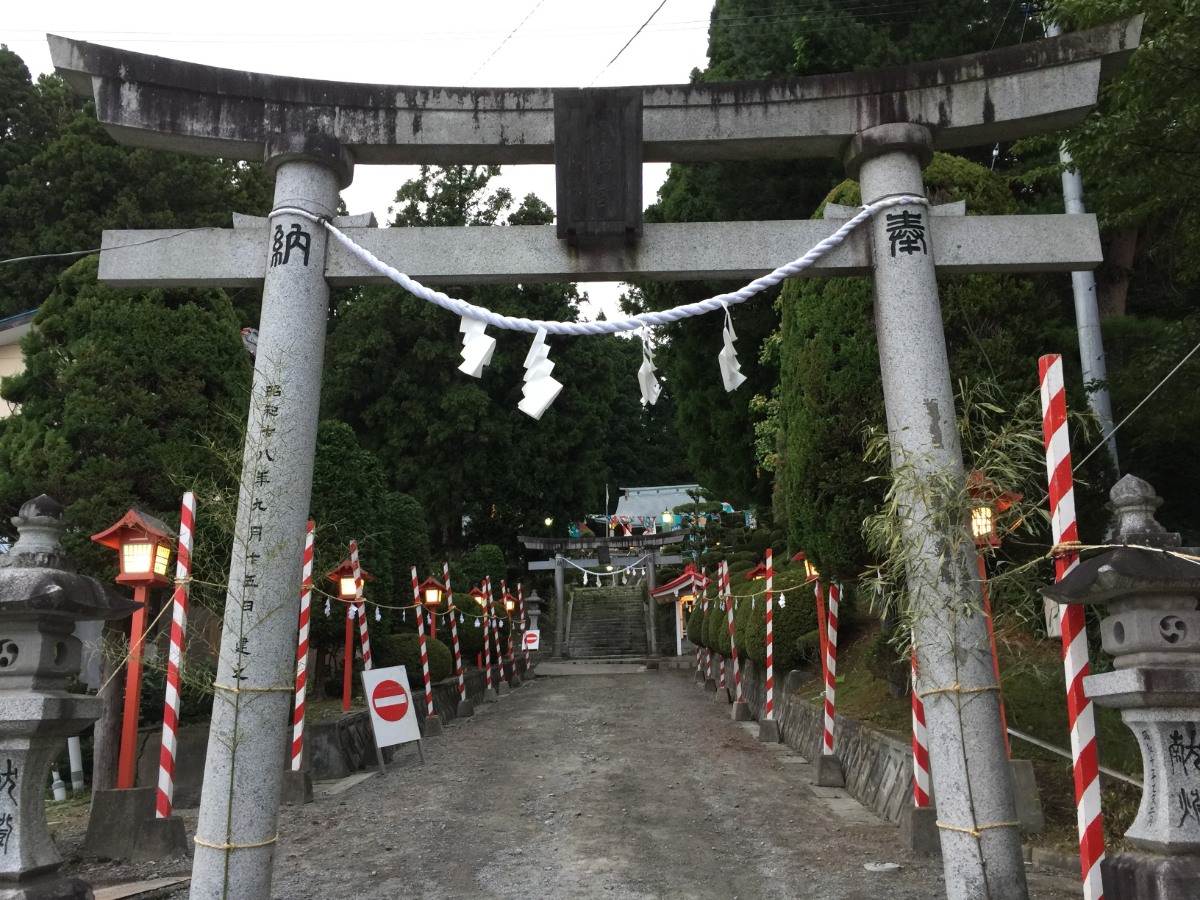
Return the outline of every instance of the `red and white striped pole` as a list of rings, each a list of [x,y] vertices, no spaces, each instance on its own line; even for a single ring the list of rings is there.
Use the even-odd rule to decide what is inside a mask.
[[[449,614],[453,647],[455,670],[459,685],[460,700],[466,700],[465,680],[457,627],[457,614],[453,603],[453,599],[448,562],[443,562],[443,571],[447,597],[447,607]]]
[[[486,688],[490,695],[493,689],[492,676],[492,664],[490,631],[491,613],[491,590],[490,577],[485,577],[483,584],[484,602],[484,620]]]
[[[517,593],[520,624],[521,642],[525,657],[526,671],[528,674],[530,656],[528,646],[525,641],[526,622],[524,609],[522,584],[518,580],[518,589]]]
[[[188,610],[188,582],[190,578],[191,558],[194,542],[195,498],[193,492],[186,492],[182,500],[181,521],[177,553],[176,582],[174,593],[164,708],[163,729],[160,753],[160,766],[155,816],[168,819],[172,814],[175,762],[178,738],[178,721],[180,706],[181,671]]]
[[[773,720],[774,716],[773,689],[773,642],[772,619],[772,601],[773,573],[772,551],[769,547],[766,551],[766,583],[765,606],[766,628],[766,687],[765,720]]]
[[[420,615],[421,609],[418,584],[417,571],[414,565],[411,569],[415,604],[418,612],[417,619],[418,624],[419,646],[423,673],[427,718],[435,716],[430,673],[423,616]]]
[[[841,588],[836,583],[829,586],[826,652],[827,656],[825,678],[826,676],[824,726],[824,740],[823,755],[833,755],[833,749],[835,710],[836,661],[838,628],[838,613]]]
[[[1060,607],[1063,648],[1076,796],[1082,876],[1085,900],[1101,900],[1104,894],[1100,864],[1105,856],[1094,710],[1084,691],[1083,680],[1089,673],[1089,659],[1084,610],[1081,605],[1065,604]],[[1053,539],[1055,546],[1079,541],[1074,502],[1072,469],[1066,418],[1065,386],[1060,355],[1046,355],[1039,359],[1044,438],[1046,450]],[[1058,582],[1079,563],[1078,552],[1068,552],[1055,555],[1055,575]]]
[[[914,780],[914,805],[919,808],[929,807],[930,775],[929,770],[928,737],[925,719],[924,705],[919,693],[918,684],[918,670],[917,657],[914,649],[911,654],[912,664],[912,688],[911,697],[912,701]]]
[[[705,685],[708,681],[713,679],[713,674],[711,654],[711,650],[706,647],[704,652],[705,666]],[[706,579],[704,584],[703,605],[703,618],[705,623],[710,612],[709,601],[707,595],[707,589],[708,583]],[[705,627],[704,631],[708,631]]]
[[[365,670],[373,669],[368,630],[367,617],[363,600],[364,592],[364,584],[361,573],[356,542],[351,542],[351,558],[353,566],[356,591],[355,606],[359,622],[359,629]]]
[[[303,559],[302,580],[297,657],[297,671],[295,693],[292,753],[292,771],[300,771],[302,762],[307,664],[309,644],[311,594],[313,577],[313,557],[315,522],[309,521],[307,528]]]
[[[723,562],[719,570],[718,577],[719,581],[723,583],[725,592],[728,602],[727,614],[732,656],[735,690],[735,701],[741,703],[743,699],[738,653],[735,640],[734,615],[734,606],[729,584],[728,562]]]

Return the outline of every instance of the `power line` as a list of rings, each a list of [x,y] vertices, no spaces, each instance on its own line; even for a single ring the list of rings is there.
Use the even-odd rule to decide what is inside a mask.
[[[1077,470],[1100,448],[1108,446],[1108,442],[1112,437],[1160,388],[1200,349],[1200,343],[1198,343],[1122,420],[1114,427],[1110,433],[1073,467],[1073,471]]]
[[[495,56],[540,7],[545,0],[539,0],[535,5],[520,23],[508,34],[485,60],[480,65],[463,84],[469,84],[479,73]]]
[[[597,81],[604,73],[620,56],[665,5],[668,0],[662,0],[658,7],[654,10],[644,23],[640,26],[634,34],[593,80],[589,83],[589,87]]]
[[[103,248],[95,248],[86,250],[41,254],[17,257],[0,260],[0,266],[23,261],[88,255],[102,252]],[[206,225],[194,228],[186,229],[168,235],[164,235],[133,243],[106,248],[110,251],[120,250],[144,245],[181,236],[195,231],[206,230]]]

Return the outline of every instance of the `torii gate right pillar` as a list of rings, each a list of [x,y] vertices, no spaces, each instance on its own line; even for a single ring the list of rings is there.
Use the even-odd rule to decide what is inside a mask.
[[[948,900],[1026,900],[1027,888],[1018,827],[981,592],[967,521],[955,514],[955,494],[963,492],[964,471],[930,235],[933,224],[927,207],[913,205],[886,211],[872,220],[876,326],[894,475],[902,495],[903,532],[908,551],[907,577],[925,706]],[[847,154],[847,170],[860,181],[864,205],[899,195],[925,196],[921,171],[933,159],[932,138],[925,126],[904,123],[875,126],[856,135]]]

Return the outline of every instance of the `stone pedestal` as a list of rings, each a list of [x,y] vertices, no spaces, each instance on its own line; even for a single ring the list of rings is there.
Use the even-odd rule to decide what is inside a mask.
[[[780,743],[780,734],[778,722],[774,719],[768,720],[764,719],[759,721],[759,741],[767,743]]]
[[[900,829],[900,842],[903,847],[919,855],[929,856],[940,855],[941,847],[936,808],[907,805],[901,810]]]
[[[715,679],[710,677],[704,680],[704,690],[707,692],[711,692],[715,693],[717,689],[717,683]]]
[[[705,677],[702,669],[697,668],[694,673],[694,682],[702,684],[705,682]]]
[[[456,716],[461,718],[466,717],[473,717],[475,710],[474,703],[468,698],[459,699],[456,709]]]
[[[422,723],[422,738],[439,737],[444,733],[443,725],[440,719],[437,715],[426,716]]]
[[[311,776],[308,770],[295,771],[290,769],[285,769],[281,789],[281,805],[301,805],[313,802],[314,796]]]
[[[1041,832],[1045,824],[1044,813],[1042,809],[1032,760],[1010,760],[1010,767],[1013,777],[1015,806],[1021,832],[1025,834],[1036,834]]]
[[[88,827],[84,843],[84,850],[105,859],[127,859],[143,861],[154,861],[187,854],[188,846],[182,819],[175,817],[158,819],[155,812],[157,788],[153,787],[96,791],[93,795]]]
[[[731,713],[731,717],[733,721],[751,721],[751,715],[749,705],[743,701],[737,701],[732,704]]]
[[[1106,900],[1179,900],[1196,897],[1200,892],[1200,861],[1194,856],[1167,856],[1139,853],[1109,854],[1101,863]]]
[[[721,704],[729,704],[732,702],[730,693],[728,688],[724,687],[717,687],[713,695],[715,701]]]
[[[815,782],[817,786],[826,787],[845,787],[845,780],[840,760],[836,755],[826,754],[821,754],[814,760],[815,774]]]

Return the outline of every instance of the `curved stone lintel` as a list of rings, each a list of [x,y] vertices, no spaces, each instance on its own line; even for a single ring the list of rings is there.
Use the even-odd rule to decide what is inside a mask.
[[[1140,41],[1141,16],[1102,27],[977,54],[893,68],[784,80],[643,87],[644,161],[688,161],[842,156],[854,134],[879,125],[900,122],[922,123],[933,132],[934,149],[943,150],[1014,139],[1078,124],[1095,105],[1099,84],[1117,74]],[[489,89],[344,83],[248,73],[156,57],[51,35],[48,40],[57,72],[82,93],[94,97],[99,119],[118,142],[200,155],[262,161],[270,136],[289,131],[335,137],[358,164],[554,163],[553,89]]]

